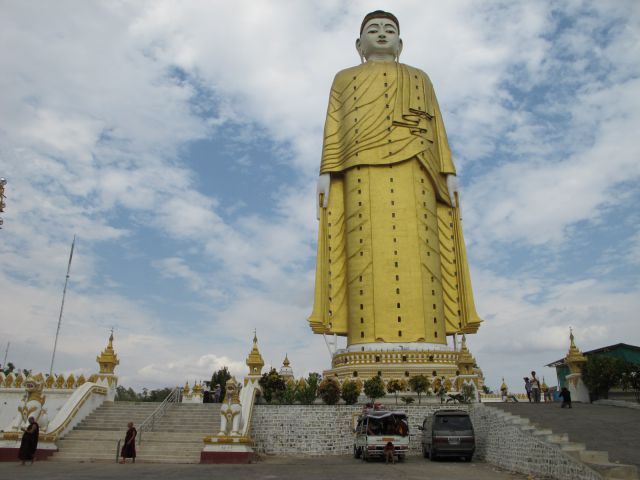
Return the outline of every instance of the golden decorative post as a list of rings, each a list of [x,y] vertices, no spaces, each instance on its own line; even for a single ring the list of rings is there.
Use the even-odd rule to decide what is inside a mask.
[[[582,367],[586,362],[586,358],[575,344],[572,328],[570,328],[570,344],[568,352],[564,359],[566,364],[569,369],[570,373],[566,376],[567,386],[571,394],[572,401],[583,402],[589,402],[589,394],[587,389],[582,380]]]
[[[246,364],[249,368],[249,374],[245,378],[244,383],[245,385],[251,380],[259,381],[261,377],[262,373],[262,369],[265,363],[259,351],[257,343],[258,342],[257,337],[255,330],[254,331],[253,346],[246,360]]]
[[[331,89],[325,127],[317,200],[319,227],[314,309],[308,320],[314,333],[347,337],[347,350],[333,354],[332,367],[325,375],[369,377],[380,373],[386,380],[422,374],[453,377],[458,367],[458,354],[447,345],[447,336],[477,332],[481,321],[475,309],[461,224],[456,174],[439,106],[429,77],[422,70],[398,62],[402,48],[398,19],[388,12],[377,11],[365,16],[356,45],[364,63],[337,73]]]
[[[101,379],[107,379],[110,386],[113,381],[117,382],[117,378],[114,373],[116,365],[119,365],[119,361],[113,347],[113,330],[112,330],[109,338],[107,347],[97,356],[96,360],[99,365],[99,372],[97,377]]]

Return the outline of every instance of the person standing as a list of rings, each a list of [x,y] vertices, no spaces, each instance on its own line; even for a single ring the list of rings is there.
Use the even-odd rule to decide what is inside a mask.
[[[532,391],[531,387],[531,383],[528,377],[524,377],[525,387],[526,393],[529,403],[531,403],[532,399],[531,393]]]
[[[120,463],[122,464],[126,463],[126,458],[132,458],[132,463],[135,463],[136,454],[135,441],[137,435],[137,431],[134,427],[133,422],[128,422],[128,429],[125,437],[124,444],[121,450],[121,455],[122,459]]]
[[[540,383],[537,377],[536,376],[536,372],[532,370],[531,375],[532,376],[530,381],[531,385],[531,394],[533,398],[534,403],[540,403]]]
[[[29,424],[26,428],[22,428],[23,432],[24,432],[22,437],[18,455],[22,465],[28,460],[33,463],[38,442],[39,436],[39,426],[34,417],[32,416],[27,419]]]

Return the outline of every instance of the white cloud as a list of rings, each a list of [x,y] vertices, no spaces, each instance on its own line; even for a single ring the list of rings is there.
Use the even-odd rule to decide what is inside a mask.
[[[251,2],[153,2],[137,3],[12,3],[1,6],[0,29],[3,43],[17,47],[1,50],[0,153],[2,172],[10,180],[1,251],[0,300],[3,310],[2,338],[19,339],[28,331],[32,343],[13,340],[18,363],[46,364],[71,234],[79,233],[79,256],[73,266],[73,290],[61,350],[60,364],[71,371],[80,363],[90,365],[103,343],[105,330],[115,323],[122,378],[135,387],[209,377],[211,369],[225,363],[240,372],[255,327],[267,362],[278,366],[286,350],[298,374],[330,365],[321,339],[311,334],[304,320],[311,307],[316,226],[313,200],[329,86],[334,72],[358,62],[353,45],[362,15],[378,7],[374,2]],[[400,19],[405,45],[402,60],[425,69],[435,83],[461,174],[484,169],[485,174],[464,178],[465,231],[473,258],[483,252],[487,269],[474,276],[479,309],[487,320],[472,344],[494,380],[506,362],[496,352],[539,364],[541,355],[557,356],[567,324],[576,325],[576,336],[588,346],[638,332],[628,318],[637,308],[632,292],[619,294],[613,286],[583,275],[573,281],[541,279],[540,270],[517,280],[500,273],[495,245],[551,245],[563,249],[579,221],[604,221],[602,209],[621,204],[620,183],[638,183],[638,147],[632,142],[640,125],[636,53],[638,16],[627,1],[606,8],[580,2],[563,8],[577,19],[575,28],[557,37],[552,3],[474,2],[445,3],[401,2],[393,6]],[[279,182],[268,198],[270,215],[232,206],[249,205],[239,187],[235,198],[217,198],[204,192],[185,158],[190,142],[210,137],[219,127],[231,127],[238,142],[267,139],[276,149],[255,160],[238,154],[237,168],[252,171],[267,163]],[[104,275],[100,246],[134,241],[167,285],[184,284],[170,299],[148,292],[134,302],[124,293],[132,280]],[[153,300],[184,306],[185,319],[157,313]],[[614,19],[620,20],[609,41],[596,44],[591,33]],[[539,115],[541,111],[569,117],[560,132]],[[151,242],[161,245],[169,238],[180,247],[174,254],[152,251]],[[530,94],[557,82],[572,91]],[[200,303],[179,297],[186,289],[196,293]],[[615,330],[603,318],[619,319]],[[571,62],[559,53],[576,56]]]

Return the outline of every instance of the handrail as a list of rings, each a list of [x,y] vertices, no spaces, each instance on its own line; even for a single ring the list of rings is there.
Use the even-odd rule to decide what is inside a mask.
[[[151,415],[150,415],[140,424],[138,434],[138,445],[142,444],[143,431],[153,431],[155,425],[155,421],[163,416],[171,403],[178,403],[180,400],[182,388],[180,387],[175,387],[172,391],[154,411]]]
[[[116,455],[115,460],[117,464],[119,462],[120,452],[120,447],[122,440],[123,439],[119,439],[117,442],[116,453]]]

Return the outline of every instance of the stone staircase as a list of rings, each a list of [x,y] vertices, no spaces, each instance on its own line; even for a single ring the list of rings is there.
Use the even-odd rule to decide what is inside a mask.
[[[637,447],[640,443],[640,432],[637,427],[640,423],[640,412],[626,412],[623,408],[610,407],[608,411],[601,406],[574,403],[572,409],[561,409],[558,403],[538,404],[493,403],[488,405],[497,410],[512,423],[520,425],[520,429],[549,443],[557,445],[562,451],[578,460],[597,472],[605,479],[623,479],[634,480],[639,479],[638,472],[640,457],[637,452]]]
[[[136,462],[157,463],[199,463],[204,437],[218,433],[220,421],[219,416],[220,404],[175,404],[169,406],[163,417],[156,421],[154,431],[146,431],[142,433],[142,444],[136,443],[137,455]],[[159,403],[106,402],[84,420],[73,430],[58,442],[59,450],[48,461],[103,462],[115,462],[117,442],[125,436],[127,423],[131,421],[138,430],[139,425],[158,407]]]

